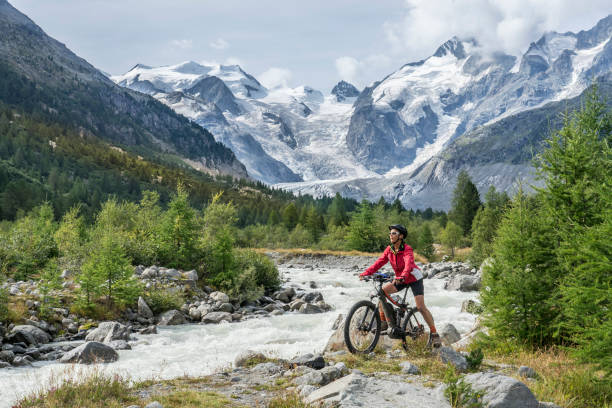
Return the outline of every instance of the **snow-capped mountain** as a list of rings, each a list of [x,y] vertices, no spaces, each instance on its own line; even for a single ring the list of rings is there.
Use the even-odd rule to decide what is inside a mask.
[[[354,197],[399,199],[409,207],[448,208],[457,166],[449,163],[459,163],[470,172],[484,191],[490,183],[501,189],[508,189],[516,178],[532,178],[530,163],[527,157],[509,162],[502,156],[490,157],[476,165],[446,158],[459,150],[450,147],[473,139],[473,133],[502,121],[511,126],[518,114],[543,107],[552,102],[569,100],[581,94],[593,80],[612,71],[612,16],[607,16],[592,29],[576,33],[546,33],[520,57],[500,53],[486,54],[478,45],[477,40],[453,38],[439,47],[432,56],[421,61],[410,63],[359,93],[351,84],[341,81],[328,96],[309,87],[267,89],[238,66],[208,66],[191,62],[156,68],[138,65],[124,75],[111,78],[119,84],[149,94],[210,130],[217,140],[231,148],[255,178],[285,188],[315,195],[340,193]],[[539,134],[522,143],[537,149],[537,142],[546,134]]]
[[[354,160],[345,143],[345,138],[352,110],[352,104],[358,91],[349,83],[340,103],[335,95],[324,96],[321,92],[306,86],[294,88],[267,89],[238,66],[209,66],[190,61],[175,65],[154,68],[139,64],[123,75],[111,78],[120,85],[149,94],[211,131],[217,139],[233,150],[240,161],[245,164],[251,176],[269,184],[301,181],[374,176],[375,174]]]

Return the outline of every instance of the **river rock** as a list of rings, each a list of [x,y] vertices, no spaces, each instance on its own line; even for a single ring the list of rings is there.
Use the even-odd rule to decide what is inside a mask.
[[[228,295],[222,292],[217,291],[210,294],[210,297],[213,301],[223,303],[229,303],[230,300]]]
[[[157,329],[155,325],[151,325],[147,327],[140,330],[139,333],[142,334],[157,334]]]
[[[264,361],[268,358],[264,354],[250,350],[241,353],[236,357],[234,361],[234,365],[237,369],[239,367],[243,367],[250,361]]]
[[[165,312],[158,317],[158,325],[162,326],[173,325],[178,325],[188,323],[182,313],[177,310],[170,310]]]
[[[448,323],[441,328],[440,335],[442,340],[446,345],[450,345],[456,342],[461,339],[461,335],[458,331],[452,324]]]
[[[163,408],[163,406],[160,402],[156,401],[153,401],[145,406],[145,408]]]
[[[33,361],[32,357],[25,355],[21,355],[23,356],[16,356],[13,361],[12,365],[17,367],[30,366],[32,361]]]
[[[271,362],[264,362],[256,365],[251,369],[253,372],[267,374],[276,374],[281,373],[282,369],[278,364]]]
[[[115,350],[130,350],[132,349],[128,342],[124,340],[114,340],[110,342],[109,341],[108,345]]]
[[[405,374],[411,374],[416,375],[420,374],[420,369],[415,365],[407,361],[403,361],[405,362],[400,363],[401,372]]]
[[[77,363],[81,364],[104,363],[112,362],[116,361],[119,357],[116,351],[109,346],[99,342],[95,342],[88,342],[66,353],[60,360],[61,363]]]
[[[319,354],[315,355],[308,353],[294,358],[289,361],[289,364],[293,366],[306,366],[318,370],[324,368],[326,364],[324,358]]]
[[[234,308],[232,304],[230,303],[222,303],[217,309],[216,311],[231,313],[234,311]]]
[[[16,343],[23,342],[27,345],[35,345],[49,343],[52,339],[50,335],[39,328],[35,326],[29,325],[16,325],[11,331],[6,340],[9,343]]]
[[[443,346],[438,349],[434,352],[438,354],[441,361],[446,364],[450,362],[458,371],[466,371],[468,366],[466,358],[452,348],[447,346]]]
[[[97,328],[88,333],[84,340],[88,341],[108,343],[114,340],[128,340],[131,332],[131,328],[120,323],[113,321],[109,321],[107,322],[101,322]]]
[[[207,314],[202,318],[202,322],[207,324],[212,323],[219,323],[222,321],[232,322],[232,317],[230,313],[224,312],[211,312]]]
[[[322,309],[318,306],[317,306],[313,304],[307,303],[305,304],[304,304],[300,307],[299,312],[305,314],[312,314],[321,313]]]
[[[138,300],[138,315],[148,319],[154,317],[154,315],[150,308],[144,299],[140,296]]]
[[[462,275],[456,275],[444,284],[444,289],[451,290],[456,290],[465,292],[470,291],[476,291],[480,289],[480,285],[481,281],[480,276]]]
[[[10,364],[14,360],[15,356],[15,355],[12,351],[8,350],[3,350],[1,351],[0,352],[0,361],[2,361],[6,362]]]
[[[473,390],[485,393],[481,399],[484,407],[491,408],[539,408],[539,403],[533,394],[525,384],[513,378],[495,373],[475,373],[464,376],[464,381],[470,384]]]
[[[290,310],[295,311],[299,311],[302,305],[306,304],[306,302],[304,300],[300,299],[295,299],[289,304],[290,308]]]

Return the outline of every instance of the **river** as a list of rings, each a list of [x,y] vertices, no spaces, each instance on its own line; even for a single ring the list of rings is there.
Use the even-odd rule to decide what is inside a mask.
[[[320,314],[309,314],[287,313],[283,315],[249,319],[241,322],[210,325],[192,324],[177,326],[158,327],[158,335],[136,335],[137,341],[131,342],[132,350],[118,351],[120,358],[116,363],[87,366],[75,366],[49,362],[35,362],[32,367],[4,369],[0,370],[0,408],[9,407],[22,396],[60,383],[63,378],[80,376],[91,370],[115,373],[137,380],[155,378],[165,379],[184,375],[201,376],[230,367],[238,354],[245,350],[261,351],[273,357],[290,358],[299,354],[321,352],[332,333],[331,326],[339,313],[345,314],[352,304],[366,297],[372,289],[371,284],[359,281],[354,273],[347,272],[345,268],[321,267],[314,269],[307,265],[295,265],[295,267],[280,266],[279,270],[287,283],[310,290],[307,282],[314,281],[327,303],[333,306],[333,311]],[[444,279],[426,279],[425,284],[425,301],[433,315],[438,328],[450,322],[462,333],[468,332],[474,322],[474,315],[460,312],[462,301],[476,298],[478,292],[466,292],[448,291],[443,289]]]

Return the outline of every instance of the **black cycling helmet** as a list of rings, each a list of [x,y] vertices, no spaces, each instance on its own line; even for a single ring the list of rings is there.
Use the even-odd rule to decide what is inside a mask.
[[[401,233],[405,239],[407,235],[407,230],[403,225],[399,224],[394,224],[396,225],[390,225],[388,226],[389,230],[395,229]]]

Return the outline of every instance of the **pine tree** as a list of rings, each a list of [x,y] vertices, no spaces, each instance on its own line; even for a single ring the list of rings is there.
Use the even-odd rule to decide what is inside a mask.
[[[506,339],[512,338],[534,346],[550,344],[553,340],[554,328],[551,323],[559,313],[554,294],[558,285],[559,271],[553,263],[555,246],[553,223],[542,208],[541,197],[528,197],[520,190],[513,200],[510,208],[503,216],[494,245],[492,262],[483,269],[481,297],[485,311],[484,316],[485,324],[493,330],[493,335]]]
[[[442,244],[448,247],[451,251],[451,258],[454,258],[454,252],[455,248],[459,246],[462,238],[462,229],[452,221],[448,221],[445,228],[442,232],[440,237]]]
[[[187,269],[193,266],[198,229],[198,222],[195,211],[189,203],[187,192],[179,186],[177,193],[170,203],[168,209],[164,214],[161,221],[160,235],[160,260],[166,265],[174,267]]]
[[[433,244],[434,242],[433,235],[430,228],[428,224],[424,224],[421,229],[421,233],[419,239],[419,253],[424,256],[429,260],[433,260],[433,258],[435,251]]]
[[[480,197],[477,189],[471,180],[467,172],[463,169],[459,174],[457,180],[457,184],[453,192],[452,207],[449,213],[449,219],[457,225],[461,227],[464,236],[469,236],[471,229],[473,220],[481,204]]]
[[[292,201],[284,208],[282,216],[283,222],[285,226],[288,230],[293,230],[298,223],[299,216],[296,205]]]
[[[352,217],[349,225],[348,240],[349,248],[361,251],[372,252],[379,250],[378,234],[374,222],[374,215],[369,202],[364,199],[359,206],[357,210]]]
[[[472,251],[470,255],[471,262],[476,265],[480,265],[483,260],[491,255],[493,250],[493,242],[501,216],[509,200],[507,193],[497,193],[495,187],[491,186],[485,197],[486,202],[478,211],[473,221],[472,230]]]
[[[328,209],[329,223],[336,226],[346,225],[348,222],[348,216],[346,212],[345,204],[344,200],[340,194],[337,192]]]

